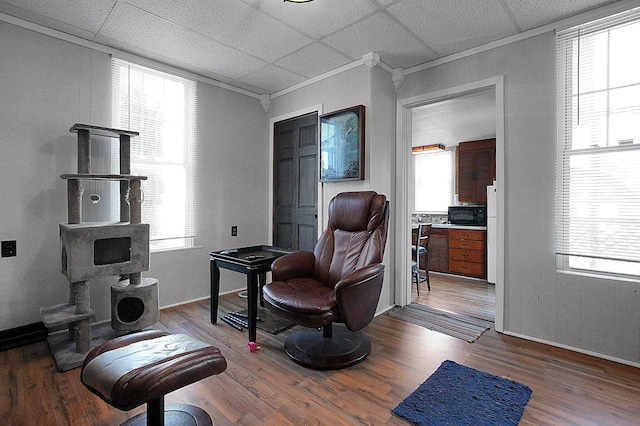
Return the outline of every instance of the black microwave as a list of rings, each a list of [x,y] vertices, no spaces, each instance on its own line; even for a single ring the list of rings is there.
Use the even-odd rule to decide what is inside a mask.
[[[474,226],[486,226],[487,222],[486,207],[482,206],[450,206],[448,209],[448,220],[450,224]]]

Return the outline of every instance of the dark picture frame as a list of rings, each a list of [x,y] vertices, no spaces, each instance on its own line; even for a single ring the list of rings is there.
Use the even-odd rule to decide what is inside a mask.
[[[350,180],[364,180],[364,162],[365,136],[364,132],[365,114],[365,109],[363,105],[356,106],[320,115],[320,128],[319,167],[321,182],[330,182]]]

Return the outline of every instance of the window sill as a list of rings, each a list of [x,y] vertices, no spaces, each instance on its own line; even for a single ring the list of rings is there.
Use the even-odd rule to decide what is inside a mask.
[[[576,276],[598,279],[614,281],[619,281],[635,283],[640,284],[640,277],[619,276],[617,275],[601,273],[588,271],[568,270],[562,270],[558,269],[556,272],[560,274]]]
[[[150,253],[151,255],[156,254],[161,254],[171,252],[180,252],[185,251],[200,250],[206,248],[203,246],[192,246],[188,247],[181,247],[162,249],[151,250]]]

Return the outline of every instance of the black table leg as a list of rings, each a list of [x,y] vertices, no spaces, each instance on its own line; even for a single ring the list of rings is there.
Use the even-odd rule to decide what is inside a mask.
[[[263,288],[266,283],[266,273],[260,273],[258,277],[259,279],[259,297],[260,307],[264,307]]]
[[[248,324],[249,342],[256,342],[257,313],[258,291],[258,283],[256,270],[247,270],[247,288],[248,298],[247,302],[248,316]]]
[[[219,297],[220,279],[220,270],[215,259],[211,259],[210,262],[210,322],[214,325],[217,321],[218,301]]]

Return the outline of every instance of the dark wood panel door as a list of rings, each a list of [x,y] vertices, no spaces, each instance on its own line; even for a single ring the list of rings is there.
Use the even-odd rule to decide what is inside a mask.
[[[317,182],[318,176],[317,165],[318,115],[314,113],[291,119],[274,124],[274,150],[275,154],[274,165],[274,245],[285,248],[300,250],[313,250],[317,239]]]
[[[495,139],[489,139],[480,141],[460,143],[458,149],[458,199],[462,202],[486,202],[486,187],[493,184],[496,166],[495,159]]]
[[[458,197],[460,201],[466,202],[474,200],[475,190],[475,182],[474,178],[475,172],[475,152],[459,150],[458,155]]]

